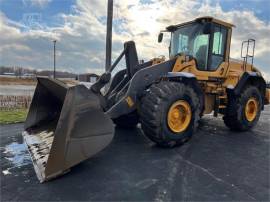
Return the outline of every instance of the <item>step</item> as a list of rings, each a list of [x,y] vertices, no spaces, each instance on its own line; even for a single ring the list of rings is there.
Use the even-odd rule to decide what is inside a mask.
[[[220,95],[219,98],[222,99],[226,99],[228,97],[225,95]]]
[[[226,105],[219,105],[219,109],[223,109],[227,107]]]

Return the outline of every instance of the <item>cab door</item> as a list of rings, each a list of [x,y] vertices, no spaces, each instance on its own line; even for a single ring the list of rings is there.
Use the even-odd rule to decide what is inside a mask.
[[[229,29],[221,25],[213,23],[211,28],[211,32],[208,34],[202,34],[197,36],[194,41],[193,48],[195,57],[197,61],[196,68],[191,70],[191,74],[192,73],[200,80],[207,80],[210,78],[225,77],[226,71],[229,65],[228,60],[229,45],[230,41],[228,35],[229,37]]]
[[[213,71],[217,70],[220,65],[224,62],[225,62],[225,58],[227,39],[227,28],[226,28],[221,25],[214,24],[212,36],[210,42],[210,49],[208,57],[209,58],[208,61],[209,61],[208,66],[208,71]]]

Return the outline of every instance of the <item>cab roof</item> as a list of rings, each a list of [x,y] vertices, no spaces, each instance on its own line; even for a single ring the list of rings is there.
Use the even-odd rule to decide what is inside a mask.
[[[213,22],[224,26],[230,28],[235,27],[235,25],[226,22],[215,18],[210,16],[203,16],[205,17],[200,17],[195,19],[195,20],[175,25],[168,26],[166,29],[169,31],[182,26],[197,22]]]

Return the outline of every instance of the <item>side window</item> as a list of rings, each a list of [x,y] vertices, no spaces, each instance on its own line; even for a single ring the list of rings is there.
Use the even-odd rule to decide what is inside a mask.
[[[209,69],[210,70],[212,71],[217,69],[222,62],[224,61],[226,44],[227,36],[227,29],[226,29],[221,26],[216,26],[214,27],[213,42],[212,53],[210,66]]]
[[[173,40],[171,44],[172,45],[171,49],[171,53],[172,51],[174,55],[175,54],[184,53],[188,51],[188,45],[189,39],[188,35],[185,35],[181,33],[177,33],[177,31],[173,36]]]
[[[179,37],[179,46],[178,53],[182,52],[186,52],[188,48],[188,36],[180,34]]]
[[[205,34],[200,34],[202,35],[199,35],[195,38],[193,46],[193,55],[196,59],[197,63],[197,68],[200,70],[206,70],[207,68],[208,53],[209,41],[209,35]]]

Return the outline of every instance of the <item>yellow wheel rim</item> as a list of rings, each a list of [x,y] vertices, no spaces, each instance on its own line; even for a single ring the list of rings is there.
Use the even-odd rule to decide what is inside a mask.
[[[172,131],[177,133],[182,132],[187,129],[190,123],[192,115],[191,108],[188,102],[187,102],[183,100],[179,100],[174,103],[171,106],[168,112],[167,117],[167,122],[169,127]]]
[[[246,104],[245,109],[245,113],[246,119],[250,122],[251,122],[256,118],[258,110],[258,104],[257,100],[253,97],[249,99]]]

